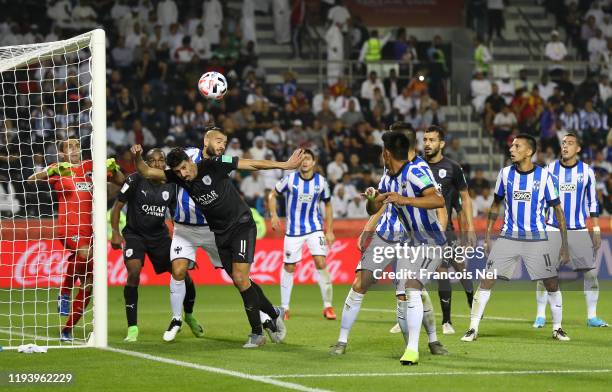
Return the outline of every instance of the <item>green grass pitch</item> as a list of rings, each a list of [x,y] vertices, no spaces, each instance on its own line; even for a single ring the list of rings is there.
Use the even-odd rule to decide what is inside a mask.
[[[205,329],[205,337],[197,340],[185,326],[173,343],[164,343],[161,338],[170,318],[168,287],[141,287],[139,291],[139,342],[130,344],[122,343],[126,330],[122,288],[109,288],[109,343],[110,347],[201,365],[197,368],[133,357],[123,353],[94,349],[50,349],[47,354],[19,354],[13,350],[0,351],[0,373],[6,379],[6,372],[73,372],[75,381],[65,386],[14,386],[0,383],[0,390],[32,391],[57,389],[63,391],[183,391],[187,389],[202,391],[277,391],[287,387],[295,390],[372,391],[610,391],[612,383],[612,328],[586,328],[584,296],[580,291],[564,291],[564,327],[572,339],[568,342],[552,341],[550,323],[544,329],[534,330],[531,325],[535,310],[535,295],[532,290],[516,291],[494,290],[481,325],[479,340],[470,344],[458,340],[469,324],[465,295],[459,291],[453,292],[453,310],[456,335],[442,335],[439,329],[439,338],[452,354],[445,357],[433,357],[428,352],[426,334],[421,334],[421,360],[418,366],[402,367],[398,360],[404,350],[401,335],[393,335],[388,332],[395,322],[395,300],[391,291],[372,291],[364,299],[362,310],[351,334],[346,355],[338,358],[328,356],[329,347],[337,338],[340,322],[322,319],[319,286],[296,286],[293,293],[291,319],[287,322],[288,334],[285,345],[269,343],[261,349],[247,350],[241,348],[249,331],[239,295],[232,286],[199,286],[195,312]],[[612,293],[607,290],[601,290],[599,312],[602,318],[612,321]],[[218,368],[252,376],[274,376],[262,380],[288,384],[275,385],[262,381],[211,372]],[[334,302],[339,318],[348,286],[336,286]],[[264,290],[275,303],[279,300],[279,286],[264,286]],[[431,292],[434,308],[439,312],[437,293]]]

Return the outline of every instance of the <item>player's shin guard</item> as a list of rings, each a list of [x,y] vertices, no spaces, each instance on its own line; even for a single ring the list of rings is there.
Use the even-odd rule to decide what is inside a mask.
[[[423,305],[423,319],[422,323],[428,335],[428,339],[429,343],[437,341],[436,325],[433,307],[430,297],[427,291],[423,289],[421,296],[422,301]]]
[[[254,283],[251,283],[250,287],[240,293],[242,297],[246,314],[250,325],[251,326],[252,334],[261,335],[263,334],[263,329],[260,316],[259,307],[260,299]]]
[[[264,313],[268,315],[271,319],[275,319],[278,317],[278,313],[274,307],[265,295],[263,291],[260,286],[258,286],[255,282],[251,281],[251,286],[256,290],[258,297],[258,310],[260,310]]]
[[[85,290],[82,288],[80,288],[73,303],[72,311],[62,331],[68,331],[72,330],[73,326],[77,324],[82,316],[84,310],[88,305],[90,301],[91,297],[92,289]]]
[[[294,273],[286,271],[284,267],[281,270],[280,286],[281,294],[281,306],[285,309],[289,309],[290,303],[291,294],[294,282]]]
[[[177,320],[182,320],[182,312],[183,304],[185,297],[186,293],[185,280],[178,281],[171,277],[170,284],[170,299],[173,318]]]
[[[491,290],[483,289],[479,287],[474,296],[473,305],[471,310],[470,323],[470,329],[475,329],[473,330],[478,331],[480,321],[484,312],[486,306],[491,294]]]
[[[442,312],[442,323],[451,323],[451,308],[452,290],[451,285],[449,279],[439,279],[438,282],[438,290]]]
[[[412,350],[418,352],[419,333],[423,319],[423,303],[421,297],[421,290],[407,290],[407,300],[401,305],[405,307],[406,322],[408,331],[407,348]]]
[[[324,309],[332,306],[333,287],[332,286],[331,278],[327,265],[325,268],[317,270],[319,275],[318,283],[320,287],[323,303]]]
[[[597,276],[595,270],[591,270],[584,272],[584,291],[587,309],[587,319],[590,319],[596,317],[597,305],[599,294],[599,286]]]
[[[192,314],[194,307],[196,295],[196,291],[194,283],[191,277],[187,273],[185,281],[185,296],[183,302],[183,308],[186,314]]]
[[[553,331],[557,330],[557,329],[561,328],[562,320],[562,295],[560,290],[553,292],[548,292],[548,301],[550,305],[552,317],[552,321]]]
[[[471,279],[460,279],[460,282],[462,285],[466,294],[467,300],[470,307],[471,309],[473,302],[473,298],[474,294],[473,289],[473,284]]]
[[[400,327],[406,346],[408,342],[408,329],[406,311],[407,307],[406,305],[407,301],[402,300],[398,298],[397,301],[397,322]]]
[[[548,300],[548,294],[542,280],[537,281],[536,290],[537,313],[536,318],[546,318],[546,307]]]
[[[138,294],[138,287],[130,286],[124,286],[124,297],[126,314],[128,326],[129,327],[137,325],[137,316]]]
[[[363,298],[365,294],[357,293],[351,288],[348,294],[343,308],[340,333],[338,340],[340,342],[346,343],[348,340],[348,336],[353,325],[359,313]]]

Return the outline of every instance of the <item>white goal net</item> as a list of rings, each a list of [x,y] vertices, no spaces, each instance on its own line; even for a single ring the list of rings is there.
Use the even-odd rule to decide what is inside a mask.
[[[63,41],[0,48],[0,347],[13,348],[30,343],[51,347],[106,346],[106,167],[105,40],[104,31],[97,30]]]

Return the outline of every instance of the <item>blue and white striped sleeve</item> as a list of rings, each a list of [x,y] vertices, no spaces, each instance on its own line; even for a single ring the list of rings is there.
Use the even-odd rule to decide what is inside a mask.
[[[418,167],[414,167],[409,170],[408,181],[418,189],[421,193],[428,188],[436,186],[433,179],[427,172],[427,171],[422,168]]]
[[[545,197],[546,201],[550,207],[553,207],[560,204],[559,196],[556,188],[554,184],[553,178],[550,172],[547,171],[546,174]]]
[[[499,202],[505,198],[505,187],[503,179],[504,175],[504,168],[502,168],[498,174],[495,186],[494,196],[495,200]]]
[[[588,209],[591,217],[599,217],[599,208],[597,196],[595,175],[593,169],[590,167],[588,167],[587,195]]]
[[[388,177],[385,173],[381,178],[378,187],[378,192],[381,193],[386,193],[389,191],[387,181]]]
[[[288,187],[289,176],[285,176],[275,185],[275,189],[278,194],[281,194],[287,191]]]

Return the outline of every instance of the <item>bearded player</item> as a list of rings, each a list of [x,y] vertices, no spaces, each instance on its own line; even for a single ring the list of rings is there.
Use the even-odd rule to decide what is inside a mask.
[[[60,315],[69,315],[60,337],[61,341],[72,341],[72,327],[78,323],[91,298],[93,279],[93,262],[92,193],[93,185],[92,180],[93,160],[82,160],[81,146],[79,139],[68,139],[60,143],[60,151],[63,158],[62,162],[52,164],[43,170],[32,174],[27,180],[32,181],[47,181],[55,192],[58,199],[58,205],[57,234],[65,249],[72,253],[68,260],[68,268],[60,292],[58,303]],[[121,185],[124,180],[124,176],[114,159],[108,159],[107,164],[107,178],[114,184]],[[80,279],[81,285],[70,310],[70,295],[76,279]]]

